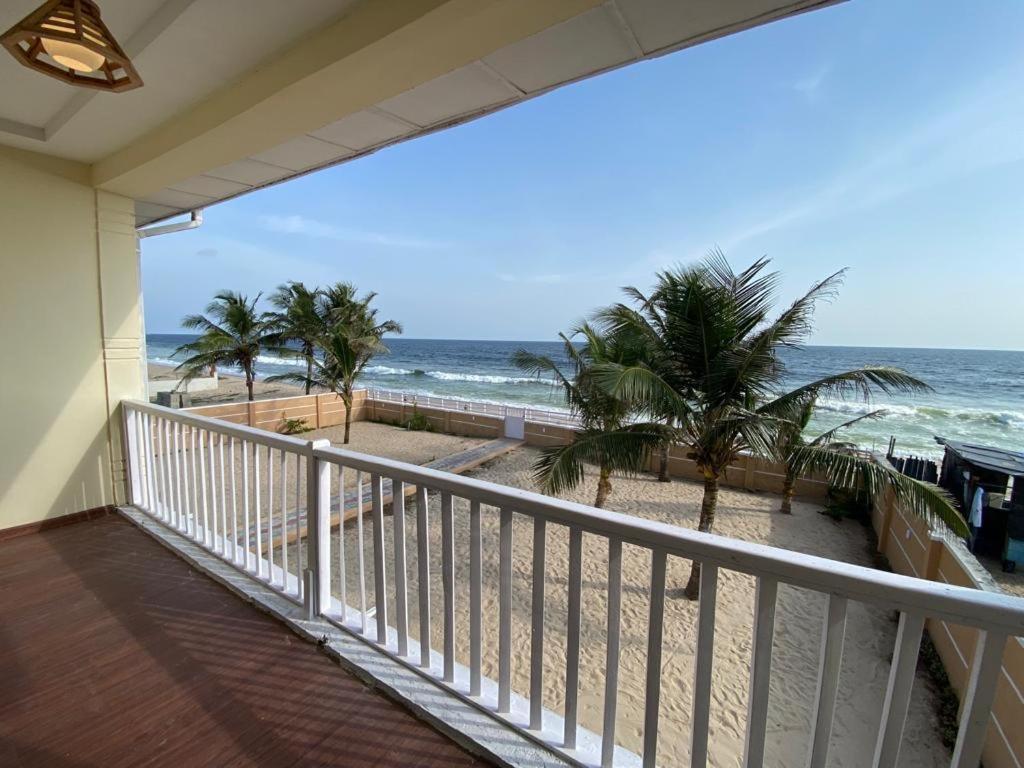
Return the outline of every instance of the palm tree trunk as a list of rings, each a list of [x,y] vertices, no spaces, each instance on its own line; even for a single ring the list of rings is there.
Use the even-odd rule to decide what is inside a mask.
[[[344,396],[343,394],[342,398],[345,405],[345,411],[344,434],[343,443],[347,445],[350,441],[350,427],[351,423],[352,401],[351,396]]]
[[[719,487],[718,475],[705,472],[704,491],[698,528],[699,532],[711,532],[714,524]],[[684,591],[686,599],[694,600],[699,597],[700,589],[700,579],[701,565],[699,561],[693,561],[690,576]]]
[[[306,371],[305,394],[309,395],[311,391],[313,368],[313,358],[311,354],[306,356]]]
[[[245,370],[246,380],[246,384],[248,395],[248,401],[254,401],[254,374],[251,366],[246,366]]]
[[[671,481],[669,473],[669,467],[670,443],[666,442],[660,449],[660,463],[659,468],[658,481],[667,483]]]
[[[610,478],[611,469],[601,466],[599,474],[596,498],[593,506],[599,508],[603,508],[612,489]]]
[[[796,477],[794,472],[787,466],[782,493],[782,499],[780,507],[780,512],[784,514],[792,514],[792,502],[795,492],[795,485]]]

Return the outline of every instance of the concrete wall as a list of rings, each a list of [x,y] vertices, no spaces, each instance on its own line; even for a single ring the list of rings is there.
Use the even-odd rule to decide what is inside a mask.
[[[205,416],[275,432],[279,432],[283,427],[286,419],[302,419],[309,429],[344,425],[345,405],[339,396],[332,394],[304,395],[291,397],[193,407],[189,411]],[[357,391],[353,399],[353,422],[367,419],[366,391]]]
[[[894,571],[938,582],[971,588],[991,590],[996,588],[987,572],[959,541],[945,538],[931,531],[923,521],[906,513],[896,505],[890,495],[880,500],[872,510],[872,523],[878,535],[878,550],[885,555]],[[1004,652],[1003,667],[997,690],[983,755],[985,768],[1018,768],[1024,761],[1024,732],[1015,726],[1024,721],[1024,644],[1020,638],[1009,638]],[[969,679],[977,633],[974,629],[930,619],[927,628],[954,688],[962,699]]]
[[[139,304],[139,277],[132,201],[91,188],[86,167],[12,149],[0,148],[0,275],[0,344],[5,358],[0,370],[0,405],[4,438],[0,447],[0,530],[122,501],[124,472],[118,417],[120,399],[140,397],[144,390],[141,355],[142,322]]]

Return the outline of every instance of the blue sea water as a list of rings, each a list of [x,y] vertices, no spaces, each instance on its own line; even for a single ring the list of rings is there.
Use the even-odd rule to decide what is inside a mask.
[[[822,400],[808,431],[813,435],[868,411],[884,407],[888,414],[880,420],[860,422],[847,432],[847,438],[866,448],[885,449],[891,434],[896,437],[898,452],[935,456],[942,453],[934,441],[934,435],[1024,451],[1024,352],[961,350],[808,346],[783,352],[790,387],[836,372],[869,364],[898,366],[930,384],[934,391],[922,394],[878,397],[868,404],[855,399]],[[389,354],[375,359],[365,372],[361,385],[407,392],[560,409],[563,405],[559,391],[546,382],[525,375],[509,363],[510,355],[519,347],[563,359],[559,342],[514,342],[388,338]],[[150,363],[174,363],[173,350],[193,336],[154,334],[146,336]],[[261,377],[296,369],[301,363],[267,355],[258,361],[257,372]]]

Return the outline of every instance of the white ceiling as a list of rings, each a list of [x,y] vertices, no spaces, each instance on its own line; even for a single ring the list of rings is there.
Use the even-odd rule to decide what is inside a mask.
[[[181,181],[135,204],[140,226],[306,172],[350,159],[395,142],[484,114],[581,78],[831,2],[822,0],[609,0],[600,6],[392,98],[251,157]],[[8,56],[0,56],[0,142],[88,162],[102,158],[252,69],[259,61],[344,10],[351,0],[103,0],[104,19],[135,61],[147,86],[124,94],[93,94],[42,76],[23,67]],[[39,0],[6,0],[0,10],[0,30],[5,28],[33,9]],[[14,134],[20,125],[42,131],[46,142]]]

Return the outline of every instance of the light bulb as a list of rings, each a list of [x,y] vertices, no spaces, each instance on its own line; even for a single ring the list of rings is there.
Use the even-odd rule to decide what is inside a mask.
[[[57,62],[73,70],[81,72],[94,72],[106,61],[104,56],[76,42],[64,40],[59,40],[43,37],[42,42],[44,50]]]

